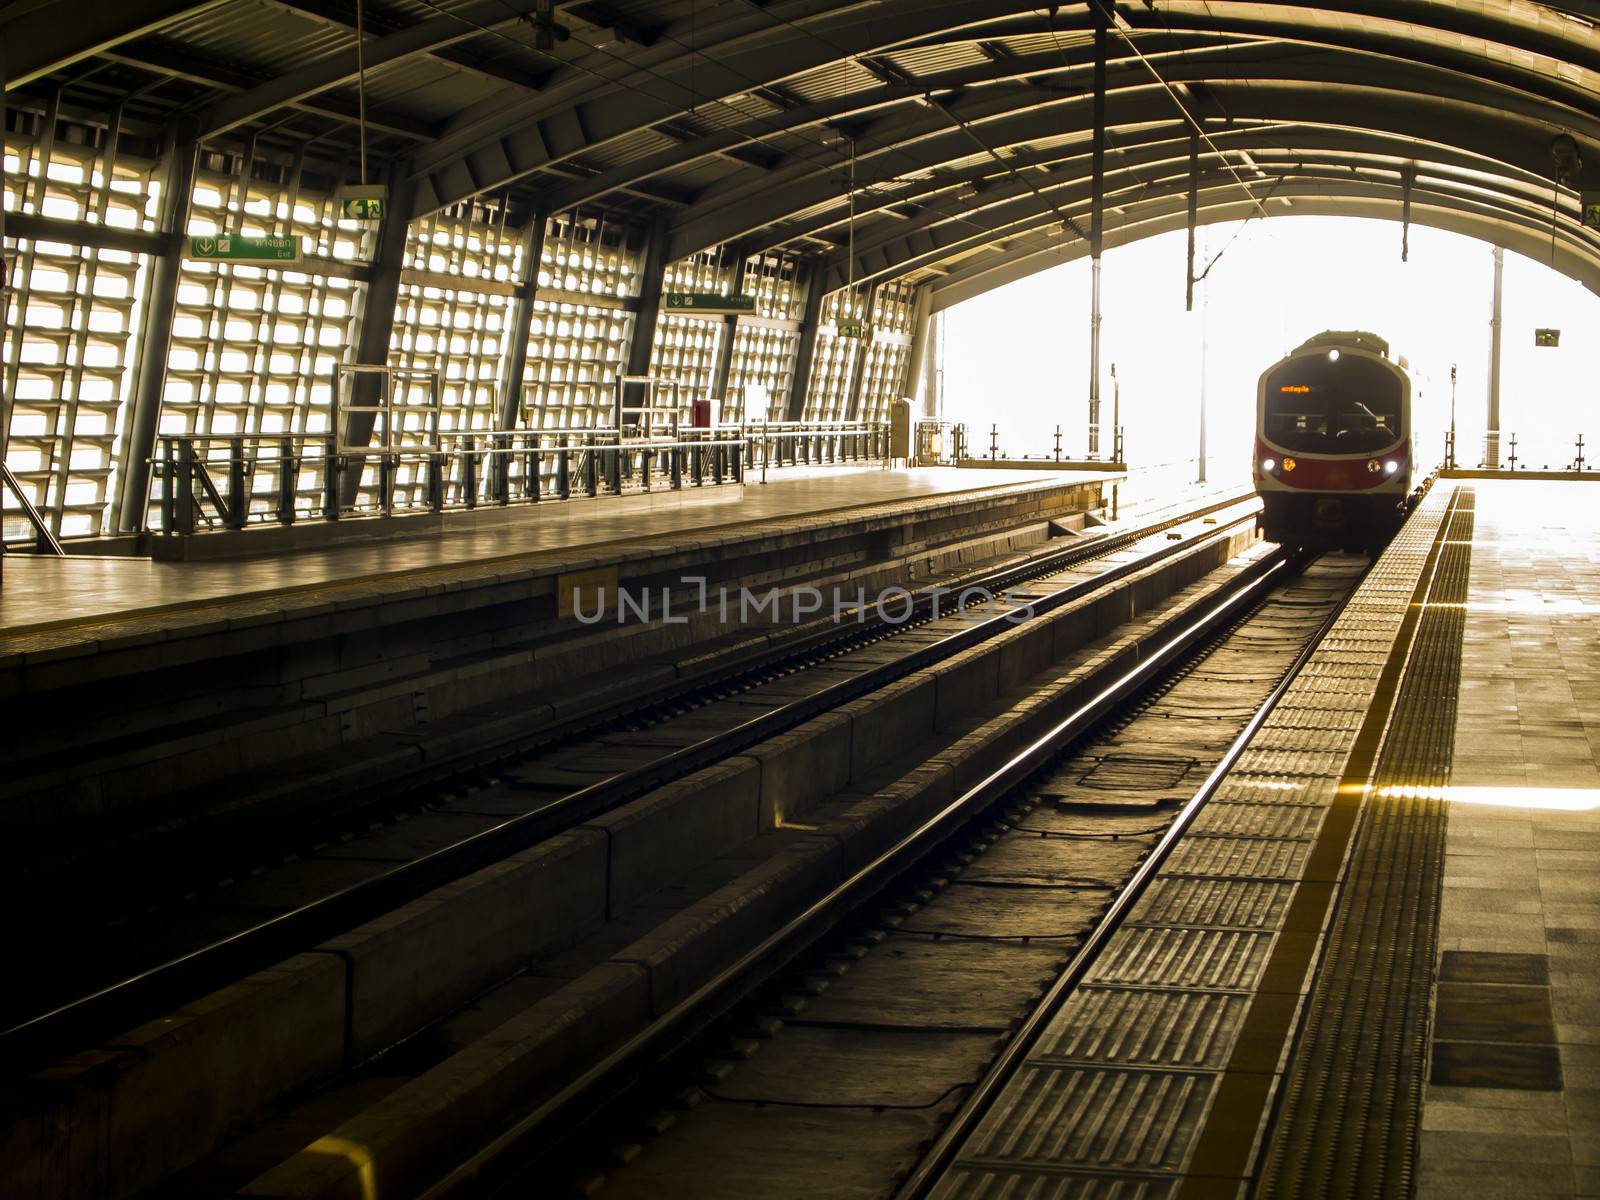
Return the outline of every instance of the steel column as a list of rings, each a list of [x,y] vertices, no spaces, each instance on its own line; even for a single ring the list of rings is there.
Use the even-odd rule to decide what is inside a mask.
[[[803,420],[823,296],[823,273],[820,259],[812,263],[808,279],[806,303],[803,311],[790,391],[785,410],[785,419],[791,421]]]
[[[169,129],[163,140],[160,231],[168,238],[166,247],[153,263],[134,373],[132,406],[126,417],[121,467],[122,485],[110,519],[117,531],[134,533],[144,526],[151,466],[159,422],[173,320],[184,252],[198,150],[193,120],[187,120]]]
[[[1195,277],[1195,254],[1200,174],[1199,161],[1199,131],[1192,131],[1189,135],[1189,183],[1187,217],[1186,311],[1193,311]]]
[[[724,318],[724,335],[714,368],[709,393],[725,401],[733,354],[738,318],[737,314],[730,314]],[[741,254],[735,261],[730,294],[737,295],[742,293],[747,259]]]
[[[852,361],[852,371],[846,403],[843,410],[845,420],[854,421],[860,419],[862,386],[870,342],[870,327],[875,315],[876,302],[879,289],[873,286],[868,292],[863,310],[862,327],[862,337],[858,339]]]
[[[1093,118],[1091,222],[1091,299],[1087,458],[1099,458],[1100,412],[1101,259],[1103,247],[1104,215],[1104,155],[1106,136],[1106,68],[1109,36],[1106,14],[1097,4],[1094,9],[1095,25],[1092,120]]]
[[[518,424],[531,323],[548,214],[541,205],[532,213],[523,248],[525,282],[518,288],[506,331],[507,349],[496,428],[504,430],[514,428]]]
[[[659,315],[664,276],[667,229],[665,218],[658,218],[652,225],[649,232],[642,274],[640,298],[624,374],[632,376],[648,374],[652,357],[654,339]]]
[[[364,298],[354,359],[356,365],[386,366],[406,246],[413,183],[405,163],[393,163],[388,173],[389,197],[378,232],[372,271]],[[346,445],[357,446],[369,443],[374,429],[376,413],[349,413],[343,437]],[[377,374],[365,372],[356,374],[351,386],[351,406],[371,407],[376,404],[381,381]],[[356,503],[363,471],[357,467],[346,472],[340,483],[340,502],[347,506]]]
[[[917,287],[913,303],[912,340],[908,355],[907,377],[914,401],[920,403],[920,413],[925,417],[937,417],[933,381],[936,377],[936,344],[931,335],[934,316],[931,312],[931,289],[926,283]]]
[[[1504,248],[1497,244],[1493,249],[1494,267],[1491,330],[1484,467],[1498,470],[1499,464],[1501,347]]]
[[[1411,220],[1411,211],[1412,191],[1415,180],[1415,168],[1414,164],[1407,167],[1403,177],[1402,220],[1402,262],[1407,262],[1409,255],[1409,236]]]

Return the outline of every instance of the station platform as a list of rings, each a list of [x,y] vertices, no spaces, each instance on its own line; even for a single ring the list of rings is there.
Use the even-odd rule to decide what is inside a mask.
[[[346,603],[363,594],[379,600],[388,583],[425,579],[430,586],[463,586],[522,567],[545,574],[639,558],[665,543],[691,547],[816,521],[883,518],[939,508],[950,502],[1097,485],[1107,472],[1003,471],[938,467],[894,470],[844,467],[698,493],[681,491],[477,510],[477,521],[421,536],[278,552],[247,558],[183,562],[91,556],[8,555],[0,595],[0,654],[63,648],[84,640],[75,630],[102,632],[102,627],[161,614],[160,628],[170,631],[275,607],[320,603],[333,596]]]
[[[15,836],[4,860],[23,862],[98,838],[108,844],[202,814],[237,824],[290,803],[333,807],[430,772],[464,769],[497,746],[636,697],[762,648],[771,629],[722,620],[717,596],[806,584],[871,591],[954,564],[1022,550],[1074,529],[1101,507],[1104,472],[1014,472],[838,467],[725,489],[679,504],[684,491],[480,510],[465,525],[412,540],[378,540],[242,559],[166,562],[120,558],[8,556],[0,599],[0,717],[9,735],[0,745],[0,819]],[[580,594],[594,619],[575,619],[571,600]],[[656,620],[623,608],[623,598],[649,606]]]
[[[1126,922],[1052,1019],[981,1121],[959,1146],[934,1193],[938,1196],[1600,1196],[1600,545],[1600,493],[1588,482],[1510,481],[1440,480],[1368,575],[1185,835],[1160,864]]]

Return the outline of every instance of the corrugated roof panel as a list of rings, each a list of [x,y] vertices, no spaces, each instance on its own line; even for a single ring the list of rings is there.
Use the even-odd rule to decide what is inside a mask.
[[[250,0],[232,0],[161,28],[161,36],[182,43],[191,54],[258,73],[281,74],[353,44],[351,34],[314,18]]]
[[[602,168],[623,164],[680,144],[650,127],[585,148],[582,155],[585,161]]]
[[[997,44],[1002,45],[1013,54],[1023,57],[1054,53],[1092,44],[1094,35],[1089,31],[1062,28],[1053,35],[1049,33],[1022,35],[993,39]]]
[[[838,61],[783,81],[784,88],[807,100],[815,100],[840,97],[880,86],[880,81],[866,70],[853,61]]]
[[[366,76],[366,99],[369,107],[411,114],[424,119],[441,120],[500,92],[516,93],[512,85],[494,83],[476,75],[465,73],[446,63],[430,58],[398,60]],[[352,104],[356,102],[356,88],[341,89],[340,96]]]
[[[884,56],[902,70],[914,76],[929,75],[985,63],[990,60],[973,42],[943,44],[890,52]]]

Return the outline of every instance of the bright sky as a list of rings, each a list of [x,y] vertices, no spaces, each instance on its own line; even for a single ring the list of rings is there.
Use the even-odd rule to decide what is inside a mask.
[[[1205,330],[1204,382],[1213,477],[1247,472],[1257,377],[1285,352],[1324,329],[1361,329],[1376,332],[1411,363],[1414,391],[1419,391],[1418,456],[1430,464],[1442,457],[1449,410],[1451,363],[1457,364],[1458,461],[1473,466],[1480,459],[1486,407],[1493,264],[1488,243],[1413,225],[1408,263],[1400,262],[1400,223],[1352,218],[1279,216],[1200,230],[1197,263],[1215,262],[1190,314],[1184,311],[1185,234],[1180,231],[1108,251],[1103,259],[1102,424],[1109,429],[1113,394],[1108,364],[1117,364],[1128,457],[1134,465],[1194,459],[1197,451],[1202,335]],[[1086,446],[1090,272],[1087,258],[1050,269],[946,310],[943,355],[945,418],[968,423],[974,452],[987,451],[990,423],[999,423],[1002,454],[1049,454],[1058,421],[1066,454],[1081,454]],[[1576,434],[1600,441],[1600,315],[1600,298],[1546,265],[1506,252],[1501,394],[1503,443],[1515,432],[1519,462],[1527,467],[1570,465]],[[1535,327],[1560,328],[1559,348],[1535,348]],[[1109,434],[1102,432],[1103,455],[1110,452]]]

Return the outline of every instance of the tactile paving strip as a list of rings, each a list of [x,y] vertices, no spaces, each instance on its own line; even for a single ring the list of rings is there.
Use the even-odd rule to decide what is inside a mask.
[[[1170,855],[1088,977],[1049,1024],[1028,1058],[933,1191],[940,1198],[1161,1197],[1177,1195],[1187,1184],[1212,1193],[1231,1176],[1244,1183],[1258,1122],[1246,1114],[1226,1112],[1222,1123],[1241,1128],[1238,1170],[1215,1173],[1194,1161],[1220,1090],[1242,1062],[1240,1035],[1252,1010],[1270,1000],[1287,1021],[1306,986],[1304,980],[1263,980],[1272,949],[1280,943],[1312,844],[1336,800],[1339,783],[1391,656],[1400,624],[1438,543],[1451,497],[1439,489],[1427,498],[1362,583],[1334,627],[1217,792],[1214,807]],[[1268,1081],[1277,1078],[1279,1050],[1263,1051],[1254,1062],[1244,1047],[1245,1069]]]
[[[1443,877],[1447,808],[1439,797],[1449,777],[1458,696],[1474,516],[1473,496],[1465,488],[1452,515],[1412,651],[1362,813],[1332,925],[1257,1195],[1294,1197],[1409,1196],[1411,1189],[1427,1055],[1428,1020]]]

